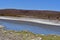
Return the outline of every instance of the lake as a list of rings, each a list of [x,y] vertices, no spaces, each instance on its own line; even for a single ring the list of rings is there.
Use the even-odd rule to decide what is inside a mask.
[[[18,21],[6,20],[0,20],[0,25],[4,25],[5,26],[7,30],[17,30],[15,31],[27,30],[34,33],[41,34],[59,34],[60,36],[60,26],[53,26],[42,24],[34,23],[30,22]]]

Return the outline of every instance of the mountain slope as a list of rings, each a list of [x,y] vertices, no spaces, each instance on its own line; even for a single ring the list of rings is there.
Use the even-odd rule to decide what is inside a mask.
[[[0,10],[0,16],[9,16],[22,17],[31,17],[38,18],[47,19],[60,20],[60,12],[54,11],[42,10],[23,10],[19,9],[21,10],[17,9],[4,9]]]

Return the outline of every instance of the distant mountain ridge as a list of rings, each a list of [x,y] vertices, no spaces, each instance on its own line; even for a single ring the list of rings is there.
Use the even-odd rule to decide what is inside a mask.
[[[43,10],[28,10],[16,9],[1,9],[0,12],[0,16],[9,16],[22,17],[26,17],[27,16],[37,18],[47,19],[60,20],[60,12],[56,11]]]

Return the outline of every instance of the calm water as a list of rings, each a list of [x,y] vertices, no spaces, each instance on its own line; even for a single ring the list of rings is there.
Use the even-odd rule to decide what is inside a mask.
[[[14,30],[18,31],[23,30],[27,30],[34,33],[43,34],[60,34],[60,27],[58,26],[52,26],[46,25],[35,23],[27,22],[15,21],[4,20],[0,20],[0,24],[5,26],[6,28],[6,29],[10,30]]]

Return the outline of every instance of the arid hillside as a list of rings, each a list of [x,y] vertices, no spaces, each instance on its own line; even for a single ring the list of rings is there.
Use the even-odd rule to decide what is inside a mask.
[[[60,20],[60,12],[54,11],[42,10],[23,10],[19,9],[21,10],[17,9],[3,9],[1,10],[0,11],[0,16],[9,16],[22,17],[32,17],[37,18],[48,19],[52,19],[56,20],[56,19]]]

